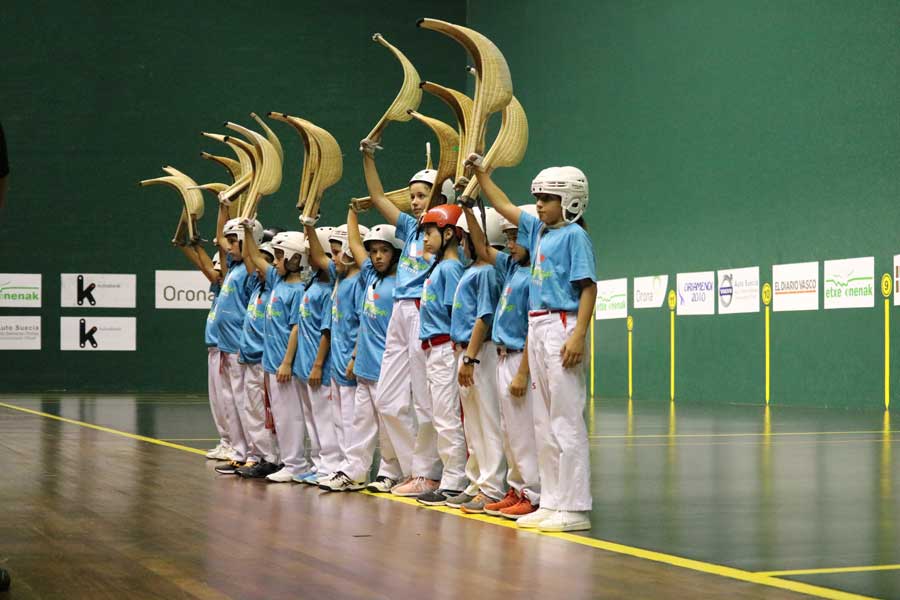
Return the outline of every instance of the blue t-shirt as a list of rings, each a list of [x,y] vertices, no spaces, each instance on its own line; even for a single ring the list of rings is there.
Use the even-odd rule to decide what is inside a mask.
[[[461,277],[456,288],[452,309],[450,334],[453,341],[459,343],[469,343],[476,320],[482,318],[489,326],[498,302],[499,288],[495,267],[491,265],[482,265],[468,268]]]
[[[239,350],[246,309],[252,289],[253,283],[249,277],[244,263],[240,262],[229,268],[221,289],[216,307],[215,326],[217,330],[219,350],[229,353],[237,353]]]
[[[519,218],[518,243],[529,250],[531,255],[531,281],[529,293],[529,310],[560,310],[574,312],[578,310],[581,290],[572,283],[586,279],[595,281],[595,265],[592,243],[586,231],[579,225],[573,223],[550,230],[538,218],[522,211]]]
[[[263,356],[262,362],[265,372],[275,374],[284,359],[292,327],[299,321],[299,305],[303,292],[303,286],[301,282],[290,283],[284,280],[278,275],[275,267],[271,266],[267,269],[266,285],[273,287],[266,306],[265,317]]]
[[[424,233],[419,229],[417,220],[405,213],[400,213],[396,225],[396,237],[404,241],[404,246],[397,267],[397,284],[394,291],[394,299],[415,299],[421,296],[425,275],[432,262],[424,260]]]
[[[239,356],[240,363],[256,364],[261,363],[263,352],[266,307],[271,294],[272,286],[270,282],[266,282],[265,287],[255,272],[250,278],[255,284],[248,303],[242,334]]]
[[[218,345],[217,332],[215,325],[216,309],[216,305],[221,286],[217,283],[211,283],[209,289],[212,299],[210,309],[207,317],[205,329],[205,342],[207,347],[215,347]]]
[[[360,323],[360,313],[365,293],[363,280],[358,272],[350,276],[340,279],[332,294],[332,301],[330,315],[332,376],[337,385],[352,386],[356,384],[355,380],[347,378],[345,374],[357,343],[357,339]],[[338,277],[333,262],[330,267],[330,271],[333,282]]]
[[[298,306],[297,315],[299,316],[298,347],[293,366],[293,374],[303,381],[307,382],[317,355],[323,332],[328,330],[331,302],[332,283],[322,283],[317,279],[306,289]],[[330,366],[330,351],[329,358],[325,361],[322,371],[322,379],[323,385],[328,385],[331,379]]]
[[[372,265],[369,259],[363,264],[360,274],[364,296],[361,314],[356,359],[354,365],[354,374],[371,381],[378,381],[380,374],[381,364],[385,348],[387,328],[392,314],[393,304],[393,293],[396,283],[396,276],[392,275],[379,279],[379,275]]]
[[[506,272],[501,289],[500,297],[493,321],[492,332],[492,341],[496,344],[515,350],[523,350],[527,336],[528,322],[528,302],[531,273],[530,267],[526,265],[520,265],[507,254],[498,252],[496,259],[496,266]]]
[[[457,259],[445,259],[439,262],[428,278],[423,283],[420,308],[420,328],[419,339],[427,340],[439,335],[450,333],[451,319],[451,313],[456,287],[464,270],[463,266]]]

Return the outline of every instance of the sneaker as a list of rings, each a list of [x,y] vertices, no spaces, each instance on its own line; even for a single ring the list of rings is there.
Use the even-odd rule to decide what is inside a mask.
[[[416,497],[430,491],[437,490],[439,486],[439,482],[434,480],[427,479],[423,477],[417,477],[409,479],[409,481],[392,489],[391,493],[398,496],[405,497]]]
[[[554,515],[542,521],[539,526],[540,531],[553,532],[578,531],[591,529],[591,524],[588,512],[562,511],[557,511]]]
[[[538,506],[532,504],[530,500],[523,494],[518,503],[510,507],[499,510],[499,516],[517,521],[520,517],[531,514],[538,510]]]
[[[325,480],[319,483],[319,488],[328,491],[336,492],[345,491],[357,491],[365,488],[365,483],[352,480],[348,475],[341,471],[337,472]]]
[[[554,515],[556,511],[544,508],[537,508],[539,509],[525,516],[522,516],[517,519],[517,526],[521,528],[539,528],[542,522]]]
[[[243,463],[231,459],[228,463],[215,467],[215,471],[220,474],[227,475],[235,475],[239,468],[243,467]]]
[[[280,483],[284,483],[291,482],[293,479],[292,473],[288,467],[284,467],[279,470],[266,476],[266,480],[270,482]]]
[[[395,480],[386,476],[379,476],[365,488],[367,491],[375,493],[389,493],[393,487],[394,487],[399,483]]]
[[[469,502],[462,504],[460,508],[463,513],[470,514],[483,514],[485,511],[485,506],[488,504],[498,503],[499,499],[494,499],[480,492]]]
[[[318,486],[320,475],[316,472],[312,472],[301,478],[300,477],[300,482],[309,485]],[[323,476],[323,480],[325,479]]]
[[[318,474],[314,471],[308,471],[292,476],[293,481],[300,483],[306,483],[306,479],[312,476],[316,476]]]
[[[249,468],[245,467],[238,470],[238,475],[247,478],[263,478],[282,469],[281,465],[263,460],[257,464]]]
[[[428,506],[441,506],[445,505],[448,498],[458,495],[460,492],[459,490],[438,489],[418,495],[417,500],[418,502]]]
[[[497,502],[490,503],[484,506],[484,512],[493,516],[501,516],[500,510],[519,504],[520,499],[514,488],[509,488],[504,498]]]
[[[222,460],[220,461],[228,460],[231,453],[232,449],[225,444],[220,442],[216,447],[208,451],[205,455],[207,459],[214,460]]]
[[[445,505],[452,508],[460,508],[464,504],[473,500],[475,496],[464,493],[466,492],[462,492],[454,496],[447,499]]]

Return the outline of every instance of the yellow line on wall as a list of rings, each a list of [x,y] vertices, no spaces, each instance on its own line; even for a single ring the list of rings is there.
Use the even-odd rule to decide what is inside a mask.
[[[881,571],[900,570],[900,564],[892,564],[888,565],[864,566],[848,567],[830,568],[795,570],[760,572],[757,574],[772,577],[777,577],[801,575],[830,574]]]

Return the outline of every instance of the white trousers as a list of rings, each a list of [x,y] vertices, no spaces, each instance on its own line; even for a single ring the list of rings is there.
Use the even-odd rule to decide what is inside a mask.
[[[265,379],[269,392],[271,410],[275,426],[277,441],[282,461],[286,467],[290,469],[293,475],[309,472],[313,467],[305,454],[306,424],[302,408],[300,389],[304,384],[295,377],[284,383],[279,383],[274,374],[265,373]]]
[[[583,414],[585,406],[586,392],[584,377],[584,360],[574,368],[562,368],[561,348],[575,328],[576,322],[574,313],[565,314],[565,324],[561,312],[529,318],[528,343],[530,373],[536,388],[534,403],[534,421],[541,489],[540,507],[553,510],[576,511],[589,511],[591,507],[589,445]]]
[[[221,443],[230,445],[230,438],[227,426],[227,422],[219,396],[218,392],[221,378],[219,374],[219,350],[215,347],[208,347],[208,392],[212,417],[219,436]]]
[[[496,380],[504,447],[508,465],[507,484],[520,495],[524,493],[531,503],[537,506],[540,502],[540,486],[535,439],[534,412],[534,393],[529,380],[524,397],[516,397],[509,393],[509,385],[519,370],[523,357],[523,352],[505,354],[499,357],[497,363]]]
[[[481,492],[491,498],[500,499],[505,495],[505,479],[507,467],[504,451],[500,412],[495,383],[497,358],[494,343],[485,341],[476,357],[481,362],[473,368],[474,385],[459,388],[459,395],[462,407],[464,431],[468,450],[468,458],[465,469],[466,475],[470,483],[465,493]],[[457,353],[457,372],[462,364],[462,358],[467,353],[460,349]]]
[[[419,313],[414,300],[400,300],[395,303],[386,335],[386,342],[376,394],[376,409],[381,418],[381,423],[400,463],[404,477],[414,473],[436,480],[441,474],[441,460],[437,453],[436,436],[432,419],[431,406],[426,389],[426,360],[419,338]]]
[[[301,382],[301,398],[309,437],[311,442],[310,455],[317,472],[321,474],[329,474],[338,470],[342,462],[334,420],[334,413],[331,403],[331,388],[327,385],[321,385],[315,388],[307,383]]]
[[[465,471],[467,446],[461,418],[455,353],[450,342],[426,350],[427,393],[432,407],[433,423],[437,438],[437,449],[443,468],[442,473],[438,473],[412,470],[412,475],[436,479],[440,478],[440,488],[451,490],[464,490],[468,484]]]
[[[366,481],[374,458],[376,441],[380,441],[381,458],[378,472],[378,476],[385,476],[398,481],[402,475],[402,470],[393,448],[381,425],[374,400],[377,386],[377,382],[358,377],[357,382],[352,426],[344,435],[350,439],[342,471],[355,481]]]
[[[248,457],[248,450],[247,439],[243,422],[244,414],[243,370],[238,360],[238,354],[220,352],[220,380],[219,395],[231,441],[234,459],[243,463]]]
[[[354,417],[356,386],[345,386],[337,384],[332,378],[331,387],[331,393],[333,412],[333,421],[335,426],[341,461],[345,460],[348,448],[351,442],[351,434]]]
[[[245,364],[243,366],[243,385],[245,397],[245,419],[248,449],[248,458],[253,460],[264,459],[268,462],[277,464],[279,462],[277,452],[277,445],[273,432],[265,427],[265,392],[264,371],[261,364]]]

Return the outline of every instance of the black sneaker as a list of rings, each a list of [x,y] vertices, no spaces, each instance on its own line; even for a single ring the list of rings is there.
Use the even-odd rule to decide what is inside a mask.
[[[235,461],[229,461],[229,462],[219,466],[215,467],[215,471],[220,474],[227,475],[235,475],[239,468],[243,467],[243,463]]]
[[[430,506],[441,506],[445,505],[448,498],[458,495],[461,492],[458,490],[438,489],[433,491],[427,492],[420,495],[416,498],[419,503]]]
[[[263,461],[255,465],[238,469],[237,474],[240,476],[247,478],[264,478],[270,474],[278,471],[281,467],[280,465],[273,463]]]

